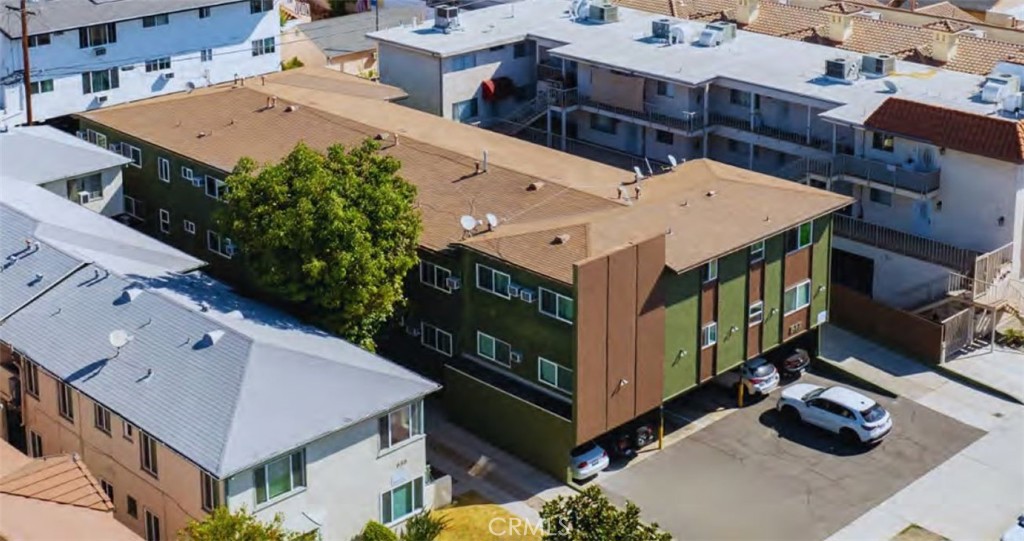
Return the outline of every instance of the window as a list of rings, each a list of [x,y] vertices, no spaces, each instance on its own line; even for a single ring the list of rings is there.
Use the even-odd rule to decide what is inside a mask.
[[[892,206],[893,193],[887,191],[874,188],[869,189],[869,199],[875,203],[886,206]]]
[[[749,306],[748,311],[748,325],[752,326],[761,323],[763,320],[763,314],[764,308],[763,301],[756,301]]]
[[[507,367],[511,367],[511,356],[512,352],[509,344],[482,332],[477,331],[477,354],[481,357],[490,360]]]
[[[144,432],[140,432],[140,460],[142,469],[156,477],[158,474],[157,441]]]
[[[100,483],[103,491],[107,496],[112,503],[114,500],[114,489],[112,485],[105,480],[100,479]]]
[[[80,48],[84,48],[100,46],[116,42],[116,23],[107,23],[83,28],[79,28],[79,34]]]
[[[183,227],[186,233],[193,235],[197,234],[196,233],[196,226],[194,222],[187,220],[183,220]]]
[[[207,234],[207,246],[209,250],[222,256],[230,259],[234,254],[234,246],[230,239],[226,237],[221,237],[219,233],[208,229]]]
[[[476,98],[470,98],[470,99],[454,103],[452,106],[452,118],[459,122],[466,123],[470,122],[479,115],[478,104]]]
[[[122,433],[125,440],[133,441],[134,429],[133,425],[126,421],[122,419]]]
[[[391,489],[381,495],[381,523],[386,525],[396,523],[422,510],[423,504],[423,478],[420,477]]]
[[[168,210],[164,209],[159,209],[159,228],[162,233],[170,233],[170,215]]]
[[[54,88],[54,84],[52,79],[45,79],[47,80],[36,81],[32,81],[30,86],[31,92],[33,95],[37,94],[53,92]]]
[[[717,322],[711,322],[703,327],[701,333],[701,347],[704,348],[711,347],[717,343]]]
[[[146,508],[145,513],[145,521],[146,541],[160,541],[160,522],[158,517]]]
[[[129,215],[139,219],[143,219],[143,205],[142,201],[130,196],[125,195],[123,196],[124,202],[125,212]]]
[[[105,433],[109,436],[111,433],[111,415],[109,410],[98,403],[94,403],[94,419],[95,427]]]
[[[417,401],[396,409],[378,419],[378,425],[380,449],[385,450],[424,433],[423,405],[422,401]]]
[[[805,281],[786,290],[784,294],[784,313],[787,315],[807,307],[810,303],[810,281]]]
[[[132,496],[128,495],[126,497],[126,510],[127,514],[133,518],[138,519],[138,508],[137,501]]]
[[[262,39],[254,40],[251,42],[252,50],[252,56],[254,57],[274,53],[275,51],[275,41],[274,36]]]
[[[470,69],[476,66],[476,58],[475,53],[468,53],[453,57],[450,60],[450,72],[455,72]]]
[[[82,73],[83,94],[87,94],[106,91],[119,88],[119,71],[117,67],[107,69]]]
[[[160,58],[150,59],[145,62],[145,70],[147,73],[156,71],[167,70],[171,68],[171,61],[170,57],[162,57]]]
[[[211,15],[211,7],[201,7],[198,11],[198,16],[200,19],[209,18]]]
[[[306,486],[305,475],[305,469],[304,450],[300,450],[288,455],[284,456],[263,465],[255,469],[256,505],[262,504],[300,488]]]
[[[63,417],[69,421],[74,422],[73,388],[60,381],[56,381],[57,388],[59,412]]]
[[[42,34],[32,35],[28,36],[28,47],[31,48],[42,46],[51,45],[51,34],[47,33]]]
[[[140,149],[126,143],[121,144],[122,155],[131,159],[131,164],[135,167],[141,168],[142,164],[142,153]]]
[[[574,302],[572,298],[565,296],[544,288],[539,288],[539,297],[540,301],[538,304],[540,313],[567,323],[572,323],[574,316]]]
[[[161,181],[168,182],[170,181],[171,171],[170,163],[168,159],[161,157],[159,157],[157,162],[158,166],[158,176]]]
[[[731,104],[736,105],[745,106],[749,107],[751,102],[751,93],[735,89],[730,89],[730,95],[729,100]]]
[[[187,181],[191,183],[194,182],[194,174],[192,169],[188,167],[182,166],[180,170],[181,175],[182,179]]]
[[[157,14],[159,15],[148,16],[142,17],[142,22],[143,28],[148,28],[158,26],[167,25],[169,22],[169,18],[168,14]]]
[[[795,228],[791,229],[786,232],[786,242],[787,252],[797,251],[810,245],[812,241],[812,222],[806,222]]]
[[[701,283],[707,283],[716,280],[718,277],[718,259],[712,260],[705,264],[701,269]]]
[[[438,289],[447,293],[452,293],[446,282],[451,275],[451,272],[447,269],[438,265],[424,261],[420,261],[420,281],[425,284],[434,288]]]
[[[517,59],[522,58],[527,56],[527,43],[525,42],[515,43],[513,49],[513,58]]]
[[[85,140],[102,148],[107,149],[108,147],[108,140],[106,135],[91,129],[87,129],[85,132]]]
[[[226,195],[228,190],[225,182],[220,179],[207,175],[205,178],[205,187],[206,195],[215,199],[222,199]]]
[[[219,506],[219,493],[216,479],[205,472],[201,472],[201,485],[202,509],[208,511],[212,511]]]
[[[29,433],[29,453],[31,457],[36,458],[43,456],[43,446],[41,436],[37,433],[30,430]]]
[[[765,255],[765,241],[762,240],[753,244],[749,246],[749,259],[751,264],[759,262],[763,260]]]
[[[590,128],[593,130],[610,134],[615,134],[617,129],[618,120],[600,114],[590,113]]]
[[[102,177],[100,173],[94,174],[69,180],[67,184],[68,196],[69,200],[79,202],[82,193],[88,194],[89,200],[97,200],[103,198],[103,192]]]
[[[539,356],[538,361],[538,380],[544,383],[568,394],[572,394],[573,384],[572,370]]]
[[[213,53],[212,49],[201,49],[200,54],[200,58],[201,62],[208,62],[212,61],[213,57]]]
[[[36,364],[26,360],[25,364],[26,370],[26,380],[25,382],[27,395],[28,394],[38,399],[39,397],[38,368]]]
[[[659,96],[674,97],[674,86],[664,81],[656,81],[656,94]]]
[[[448,356],[452,356],[452,335],[449,333],[427,323],[421,323],[421,342],[423,346]]]
[[[495,46],[489,47],[489,51],[490,51],[494,52],[503,50],[506,47],[503,45],[499,45]]]
[[[508,274],[495,270],[483,265],[477,264],[476,269],[477,287],[501,297],[508,299],[510,298],[509,288],[510,282],[510,277]]]
[[[872,132],[872,147],[875,149],[887,152],[894,152],[894,136],[880,132]]]
[[[655,130],[655,138],[658,143],[666,145],[674,145],[674,133],[662,130]]]
[[[250,0],[250,13],[253,14],[261,13],[269,11],[274,8],[274,0]]]

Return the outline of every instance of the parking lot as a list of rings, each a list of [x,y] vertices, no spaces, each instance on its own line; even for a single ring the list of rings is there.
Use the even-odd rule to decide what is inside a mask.
[[[727,416],[633,466],[600,477],[597,482],[614,501],[630,500],[640,505],[646,520],[656,522],[678,539],[769,540],[824,539],[980,437],[983,432],[905,399],[892,400],[861,390],[891,412],[895,428],[883,442],[873,448],[842,444],[834,435],[800,423],[782,421],[774,410],[779,390],[772,395]],[[802,381],[824,385],[836,384],[824,377],[807,374]]]

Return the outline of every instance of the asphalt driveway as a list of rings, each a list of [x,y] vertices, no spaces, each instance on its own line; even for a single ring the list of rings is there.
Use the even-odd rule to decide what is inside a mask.
[[[614,501],[631,500],[640,506],[646,520],[655,522],[681,540],[819,540],[827,537],[982,436],[981,431],[905,399],[893,400],[863,391],[887,408],[894,418],[894,430],[881,444],[870,448],[844,445],[833,435],[806,425],[782,421],[773,409],[779,391],[773,395],[732,414],[635,465],[598,479],[599,484]],[[827,385],[835,383],[819,376],[806,375],[802,381]]]

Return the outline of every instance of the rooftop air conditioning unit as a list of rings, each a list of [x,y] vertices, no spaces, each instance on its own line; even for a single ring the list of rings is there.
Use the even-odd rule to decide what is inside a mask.
[[[862,57],[861,72],[867,74],[877,76],[889,76],[895,69],[895,63],[896,59],[893,55],[877,53],[875,54],[867,54]]]
[[[652,21],[652,34],[655,39],[667,40],[670,38],[671,26],[671,22],[668,18]]]
[[[461,281],[459,277],[455,276],[449,276],[445,281],[446,287],[451,290],[459,290],[461,286]]]
[[[601,4],[592,4],[589,9],[589,20],[604,23],[608,23],[617,22],[619,19],[618,6],[607,3]]]
[[[1007,113],[1019,115],[1022,107],[1024,104],[1024,94],[1019,92],[1012,94],[1003,100],[1002,105],[1002,110]]]
[[[95,56],[102,56],[106,54],[108,50],[104,47],[98,47],[92,50]]]
[[[728,22],[716,22],[707,24],[698,39],[698,43],[702,46],[707,47],[714,47],[735,39],[736,35],[736,24]]]
[[[826,66],[825,75],[830,78],[843,81],[854,81],[858,76],[858,67],[856,63],[847,58],[834,58],[826,61]]]
[[[1018,76],[1010,74],[1003,73],[988,76],[982,86],[981,93],[981,98],[983,102],[990,103],[1001,103],[1010,96],[1020,91],[1020,80]]]
[[[77,192],[79,204],[86,204],[90,203],[91,199],[90,192],[86,191]]]
[[[435,9],[434,28],[440,29],[446,31],[458,27],[459,21],[459,7],[450,5],[444,4],[436,7]]]

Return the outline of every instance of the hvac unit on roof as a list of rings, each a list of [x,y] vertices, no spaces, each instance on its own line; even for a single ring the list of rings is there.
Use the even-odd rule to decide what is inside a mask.
[[[1002,105],[1002,109],[1004,112],[1012,114],[1019,117],[1021,110],[1023,104],[1024,106],[1024,93],[1019,92],[1012,94],[1003,100]]]
[[[895,69],[895,62],[896,58],[891,54],[874,53],[872,54],[866,54],[862,57],[861,68],[861,72],[867,74],[875,76],[889,76]]]
[[[825,75],[830,78],[843,81],[852,81],[858,78],[858,64],[847,58],[834,58],[826,61],[826,66]]]
[[[665,18],[652,21],[652,36],[656,39],[668,40],[670,37],[671,23],[670,19]]]
[[[704,30],[701,33],[698,39],[698,43],[702,46],[707,47],[714,47],[735,39],[736,35],[736,24],[728,22],[714,22],[706,25]]]
[[[1020,80],[1018,76],[1004,73],[989,75],[981,87],[981,101],[988,103],[1001,103],[1007,98],[1020,91]]]
[[[614,5],[609,2],[602,2],[604,3],[591,4],[589,10],[588,19],[596,22],[607,23],[617,22],[619,19],[618,6]]]
[[[434,28],[440,29],[446,31],[453,29],[458,28],[459,24],[459,7],[445,4],[435,7]]]

